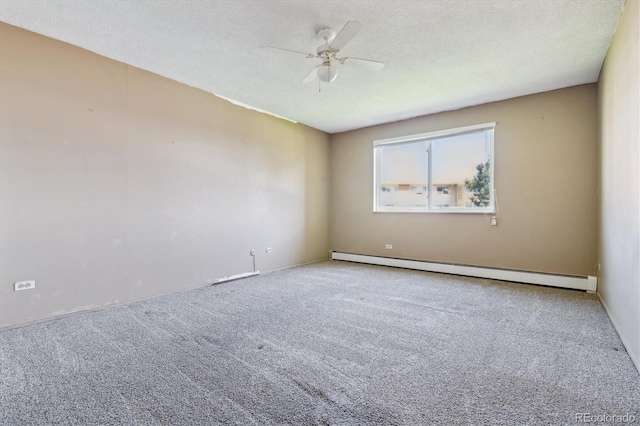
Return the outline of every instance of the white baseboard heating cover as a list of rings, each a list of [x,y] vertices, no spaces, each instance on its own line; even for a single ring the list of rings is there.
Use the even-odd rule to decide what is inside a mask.
[[[513,270],[460,265],[393,258],[377,256],[353,254],[333,251],[331,260],[339,260],[418,270],[499,280],[540,285],[595,292],[597,288],[597,277],[591,276],[581,276],[561,275]]]

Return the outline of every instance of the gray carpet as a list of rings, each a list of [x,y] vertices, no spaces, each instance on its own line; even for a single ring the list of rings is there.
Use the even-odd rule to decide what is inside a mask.
[[[630,413],[640,422],[640,378],[596,296],[580,292],[340,262],[322,262],[203,289],[194,290],[0,333],[0,425],[99,424],[181,425],[238,424],[353,425],[376,424],[575,424],[575,413],[619,415]]]

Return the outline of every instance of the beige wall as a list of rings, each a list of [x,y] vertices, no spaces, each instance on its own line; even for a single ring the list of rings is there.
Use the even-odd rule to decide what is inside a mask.
[[[591,84],[462,109],[333,135],[331,142],[332,185],[331,248],[336,251],[557,273],[584,275],[596,275],[597,221],[597,87]],[[373,182],[372,167],[372,140],[394,137],[497,121],[495,133],[495,182],[500,210],[498,226],[492,228],[483,214],[409,213],[372,213]],[[393,250],[385,250],[385,243],[393,244]]]
[[[599,294],[630,355],[640,371],[640,127],[640,28],[640,0],[628,0],[606,57],[599,81],[601,144],[600,150],[601,160],[601,192],[599,260],[602,266],[599,276]]]
[[[259,270],[272,270],[328,257],[329,136],[322,132],[238,107],[209,94],[86,51],[4,24],[0,28],[0,328],[75,311],[201,286],[216,278],[253,270],[249,249],[256,249]],[[13,292],[13,282],[34,279],[38,282],[35,290]],[[267,246],[274,248],[270,255],[264,254]]]

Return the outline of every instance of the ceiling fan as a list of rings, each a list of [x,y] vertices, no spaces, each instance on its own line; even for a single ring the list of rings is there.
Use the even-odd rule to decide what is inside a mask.
[[[324,44],[318,46],[316,54],[270,46],[271,48],[301,54],[310,59],[321,59],[322,63],[318,65],[303,79],[303,83],[310,83],[316,80],[328,83],[333,82],[337,76],[338,70],[335,66],[336,61],[342,65],[351,65],[365,69],[377,71],[384,67],[384,63],[372,60],[348,57],[338,57],[340,50],[362,30],[363,26],[359,21],[348,21],[342,29],[337,35],[334,30],[327,28],[322,29],[318,32],[318,36],[324,40]]]

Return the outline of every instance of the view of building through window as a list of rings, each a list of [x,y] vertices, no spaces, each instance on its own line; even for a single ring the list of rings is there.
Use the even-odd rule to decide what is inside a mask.
[[[375,146],[376,170],[375,180],[376,188],[376,211],[424,211],[428,210],[489,211],[493,209],[492,154],[493,130],[492,126],[469,132],[459,133],[454,130],[444,136],[440,133],[437,137],[406,141],[382,143]]]

